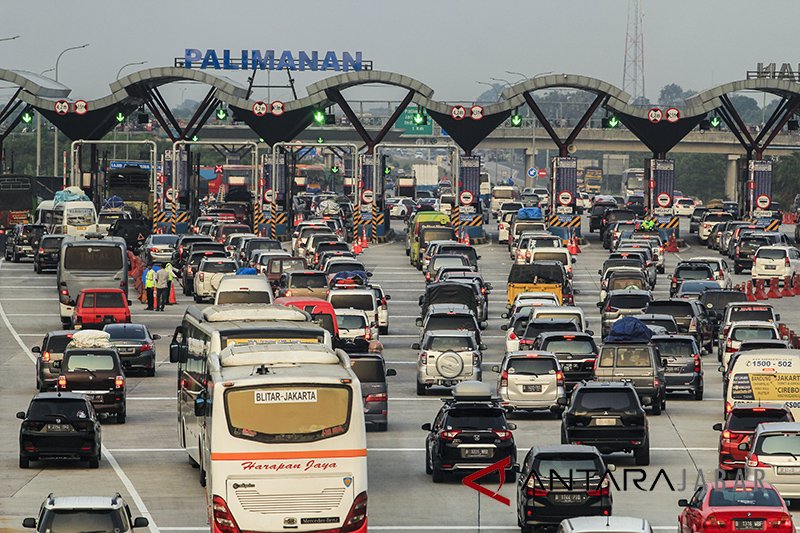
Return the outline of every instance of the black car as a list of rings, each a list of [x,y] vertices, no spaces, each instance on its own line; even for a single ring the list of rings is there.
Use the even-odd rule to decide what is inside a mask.
[[[60,367],[63,356],[67,346],[71,340],[75,331],[71,330],[57,330],[46,333],[41,346],[36,346],[31,349],[33,353],[38,354],[36,362],[36,386],[37,390],[43,392],[56,387],[58,377],[60,373]]]
[[[740,238],[734,250],[733,261],[734,259],[734,273],[739,274],[746,270],[752,269],[755,254],[759,247],[775,244],[773,240],[764,235],[754,234],[750,234]]]
[[[126,420],[126,380],[120,359],[116,349],[101,348],[79,349],[69,348],[66,352],[61,363],[61,372],[58,378],[57,385],[59,392],[79,390],[85,393],[97,412],[114,415],[118,424],[124,424]]]
[[[617,207],[616,201],[609,197],[595,201],[590,208],[590,232],[599,231],[606,225],[603,221],[605,212],[609,209],[613,209]]]
[[[464,470],[470,471],[482,469],[510,456],[510,465],[505,474],[508,481],[516,480],[516,448],[512,432],[517,426],[506,421],[506,411],[492,397],[492,392],[488,385],[474,381],[464,381],[453,388],[453,398],[443,400],[444,404],[432,423],[423,424],[422,429],[428,432],[426,439],[426,473],[431,475],[434,483],[444,482],[446,473]]]
[[[121,323],[117,324],[106,324],[102,330],[109,333],[111,342],[116,348],[123,366],[126,372],[136,369],[144,371],[146,375],[151,377],[155,375],[156,365],[156,355],[155,340],[159,340],[161,336],[157,334],[151,334],[146,326],[142,324]]]
[[[614,465],[606,466],[596,447],[580,445],[553,445],[532,448],[526,456],[521,466],[517,487],[517,518],[523,533],[532,533],[537,527],[558,524],[563,520],[577,517],[612,515],[612,497],[607,472],[616,470]]]
[[[713,334],[713,338],[716,339],[719,333],[720,321],[728,303],[747,301],[747,296],[743,291],[732,289],[711,289],[705,291],[699,296],[698,300],[708,316],[711,323]]]
[[[690,217],[689,233],[697,233],[699,226],[700,222],[705,214],[710,210],[706,207],[696,207]]]
[[[19,262],[22,257],[33,257],[41,239],[47,231],[46,226],[41,224],[17,224],[7,233],[5,247],[5,261]]]
[[[595,361],[599,352],[591,334],[587,332],[559,331],[549,331],[541,333],[534,343],[533,349],[537,351],[545,351],[554,353],[557,357],[563,371],[566,390],[571,391],[580,381],[592,379]]]
[[[147,238],[151,234],[152,226],[146,219],[129,219],[119,218],[110,227],[108,232],[109,236],[113,236],[122,237],[125,241],[128,249],[136,253]]]
[[[180,236],[176,243],[171,262],[176,269],[181,269],[188,255],[191,245],[197,242],[213,242],[212,238],[208,235],[190,234],[185,234]]]
[[[33,255],[34,265],[34,272],[41,275],[47,269],[57,270],[60,257],[60,250],[64,235],[43,235],[39,242],[39,246],[35,248]]]
[[[666,360],[667,364],[665,369],[666,389],[668,393],[677,392],[688,392],[694,400],[702,400],[704,391],[703,371],[700,350],[694,338],[687,335],[673,335],[656,335],[651,338],[651,342],[656,345],[660,357]]]
[[[573,391],[571,401],[562,418],[561,435],[561,444],[579,443],[597,447],[601,453],[624,452],[633,452],[636,465],[643,466],[650,464],[649,430],[645,412],[634,387],[628,382],[587,382],[577,385]]]
[[[647,307],[646,313],[670,315],[674,318],[678,328],[678,332],[691,335],[694,337],[700,347],[710,351],[713,346],[713,328],[710,318],[697,300],[689,300],[678,298],[652,300]]]
[[[366,354],[348,354],[354,371],[359,378],[364,406],[364,414],[367,430],[384,431],[388,430],[388,392],[387,377],[396,376],[396,372],[393,368],[386,369],[382,355],[370,353]]]
[[[614,208],[612,209],[607,209],[604,213],[601,219],[600,232],[601,236],[614,224],[621,221],[625,221],[636,220],[637,214],[633,210],[625,208]]]
[[[528,321],[525,331],[520,338],[519,350],[527,350],[534,349],[534,344],[539,335],[546,332],[578,332],[580,328],[577,320],[570,318],[536,318]],[[547,351],[553,351],[548,349]]]
[[[696,262],[683,261],[677,265],[673,274],[670,285],[670,297],[675,296],[684,280],[688,280],[701,281],[708,280],[715,281],[714,271],[708,263],[700,261]]]
[[[22,421],[19,440],[20,445],[19,460],[19,468],[28,468],[31,461],[49,458],[72,457],[87,461],[90,468],[98,468],[101,455],[101,427],[94,408],[85,395],[66,392],[47,392],[37,394],[31,401],[26,412],[20,411],[15,415]]]

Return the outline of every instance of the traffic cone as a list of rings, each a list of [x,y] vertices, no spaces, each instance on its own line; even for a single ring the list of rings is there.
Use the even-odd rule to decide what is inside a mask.
[[[795,295],[800,295],[800,275],[796,274],[793,277],[793,291]]]
[[[764,280],[755,280],[755,287],[754,296],[756,300],[764,300],[768,298],[764,291]]]
[[[773,299],[777,299],[782,297],[780,292],[778,289],[778,278],[773,278],[769,280],[769,290],[766,295],[767,298]]]
[[[752,281],[748,281],[747,280],[745,293],[748,301],[750,302],[754,302],[757,300],[756,299],[753,293],[753,286]]]
[[[677,242],[674,234],[675,233],[671,234],[667,244],[666,250],[667,252],[676,253],[679,251],[677,246]]]
[[[787,276],[784,279],[784,285],[781,291],[781,295],[784,297],[791,297],[795,296],[795,295],[791,287],[791,277]]]
[[[572,255],[576,254],[574,247],[574,240],[570,237],[567,241],[567,245],[566,247],[568,252]]]
[[[470,240],[469,233],[465,228],[464,231],[464,244],[468,246],[470,246]]]
[[[369,248],[369,243],[368,243],[366,227],[362,227],[363,232],[362,233],[361,245],[364,250],[365,248],[365,250]]]
[[[175,282],[173,281],[170,285],[170,292],[168,302],[169,305],[172,305],[177,304],[177,301],[175,293]]]
[[[354,245],[353,246],[353,250],[356,255],[360,255],[363,252],[359,239],[355,239]]]
[[[577,236],[573,234],[573,240],[574,254],[580,254],[581,250],[579,246],[579,242]]]

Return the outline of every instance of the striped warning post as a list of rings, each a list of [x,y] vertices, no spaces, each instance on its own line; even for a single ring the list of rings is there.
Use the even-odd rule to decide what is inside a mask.
[[[773,220],[763,229],[766,231],[775,231],[779,230],[781,224],[781,220]]]
[[[459,234],[459,230],[461,229],[462,223],[460,216],[460,209],[458,205],[454,205],[451,209],[450,216],[451,224],[455,230],[457,237]]]
[[[371,230],[372,232],[371,239],[373,242],[377,242],[378,212],[377,202],[373,201],[372,204]]]
[[[360,205],[357,205],[353,212],[353,226],[354,238],[356,238],[360,235],[361,229],[361,222],[362,224]]]
[[[669,221],[665,222],[655,222],[655,228],[660,229],[673,229],[679,227],[680,221],[679,217],[672,217]]]
[[[276,239],[277,235],[276,236],[277,215],[277,202],[272,202],[270,205],[270,236],[272,239]]]
[[[483,220],[482,215],[475,215],[475,216],[472,220],[468,221],[463,221],[462,224],[464,226],[468,226],[473,227],[482,226],[483,224]]]
[[[581,219],[579,215],[577,215],[572,218],[568,220],[563,220],[556,216],[549,216],[547,223],[549,227],[577,228],[579,228],[581,224]]]

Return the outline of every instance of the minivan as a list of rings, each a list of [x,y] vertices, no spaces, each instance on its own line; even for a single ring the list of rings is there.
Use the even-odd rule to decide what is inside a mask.
[[[644,406],[651,406],[652,414],[659,415],[666,407],[666,385],[665,372],[666,360],[661,360],[659,353],[655,345],[648,343],[606,343],[601,348],[599,357],[594,372],[594,378],[598,381],[629,381],[634,387]]]
[[[264,276],[260,275],[242,275],[228,274],[221,278],[214,299],[214,305],[227,304],[242,304],[251,303],[270,304],[274,301],[271,286]]]
[[[353,370],[358,377],[360,382],[364,407],[364,414],[367,430],[384,431],[388,430],[388,386],[386,378],[396,376],[396,369],[386,368],[386,364],[382,356],[378,354],[350,354],[350,360]]]

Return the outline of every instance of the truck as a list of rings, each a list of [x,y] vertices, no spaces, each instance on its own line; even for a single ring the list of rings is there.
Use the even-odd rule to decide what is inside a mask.
[[[564,289],[568,282],[563,266],[554,261],[538,261],[527,264],[513,264],[510,271],[507,282],[507,307],[511,308],[517,296],[525,292],[547,292],[555,295],[561,306],[564,296]]]
[[[416,191],[429,191],[436,195],[438,189],[439,179],[439,169],[438,165],[432,164],[412,164],[412,173],[416,181]]]
[[[0,177],[0,228],[7,230],[17,224],[30,222],[34,219],[32,215],[36,207],[35,183],[33,176],[21,175],[5,175]]]
[[[416,179],[413,177],[402,176],[397,178],[396,183],[396,196],[401,197],[406,197],[416,199]]]
[[[584,169],[584,189],[587,194],[600,194],[603,181],[603,171],[601,167],[597,166],[589,166]]]

